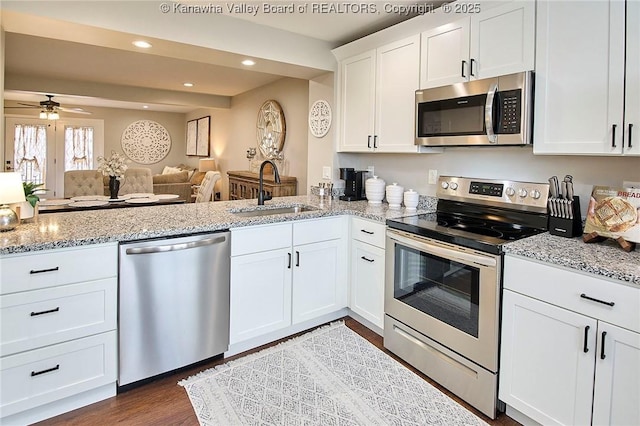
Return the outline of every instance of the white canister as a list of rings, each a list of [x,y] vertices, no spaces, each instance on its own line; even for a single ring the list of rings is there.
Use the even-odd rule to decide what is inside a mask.
[[[410,189],[404,192],[404,204],[406,209],[409,210],[416,210],[419,202],[419,194],[415,191],[412,189]]]
[[[395,209],[399,209],[403,200],[403,196],[404,188],[398,185],[394,182],[393,184],[386,186],[386,199],[389,204],[389,208]]]
[[[384,198],[385,192],[385,181],[377,177],[379,176],[374,176],[365,181],[365,194],[367,199],[370,204],[380,204]]]

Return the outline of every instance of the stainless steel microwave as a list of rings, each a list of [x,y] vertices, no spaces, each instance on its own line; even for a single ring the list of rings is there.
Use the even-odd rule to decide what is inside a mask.
[[[415,115],[415,145],[434,146],[516,145],[525,145],[531,143],[533,83],[533,72],[529,71],[492,78],[477,80],[441,87],[419,90],[415,93],[416,102]]]

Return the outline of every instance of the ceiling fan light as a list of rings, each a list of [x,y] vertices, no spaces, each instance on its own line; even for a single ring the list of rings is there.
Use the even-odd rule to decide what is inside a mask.
[[[58,120],[59,118],[59,114],[55,111],[48,113],[48,117],[46,117],[50,120]]]
[[[39,113],[39,118],[42,119],[47,119],[48,117],[47,113],[44,110]]]

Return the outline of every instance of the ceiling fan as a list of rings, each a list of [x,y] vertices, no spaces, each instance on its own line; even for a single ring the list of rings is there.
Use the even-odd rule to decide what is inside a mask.
[[[22,103],[18,102],[18,104],[24,106],[16,107],[4,107],[7,109],[11,108],[15,109],[26,108],[35,108],[41,110],[39,117],[42,119],[57,120],[59,117],[58,111],[80,114],[91,114],[90,112],[82,110],[81,108],[65,108],[60,106],[60,103],[53,100],[53,95],[45,95],[48,99],[44,101],[40,101],[38,105],[32,104]]]

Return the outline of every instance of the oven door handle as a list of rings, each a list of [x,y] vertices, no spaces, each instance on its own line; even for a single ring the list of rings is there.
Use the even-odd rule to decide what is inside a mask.
[[[492,84],[487,94],[485,108],[485,121],[486,135],[490,143],[494,144],[497,143],[497,137],[494,132],[494,124],[493,120],[494,112],[494,99],[497,92],[498,86],[497,84]]]
[[[435,244],[429,243],[429,244],[421,242],[409,237],[404,236],[394,232],[393,233],[389,232],[388,237],[408,247],[436,255],[445,259],[458,260],[469,263],[474,263],[483,266],[496,268],[497,264],[496,259],[491,257],[476,255],[448,248]]]

